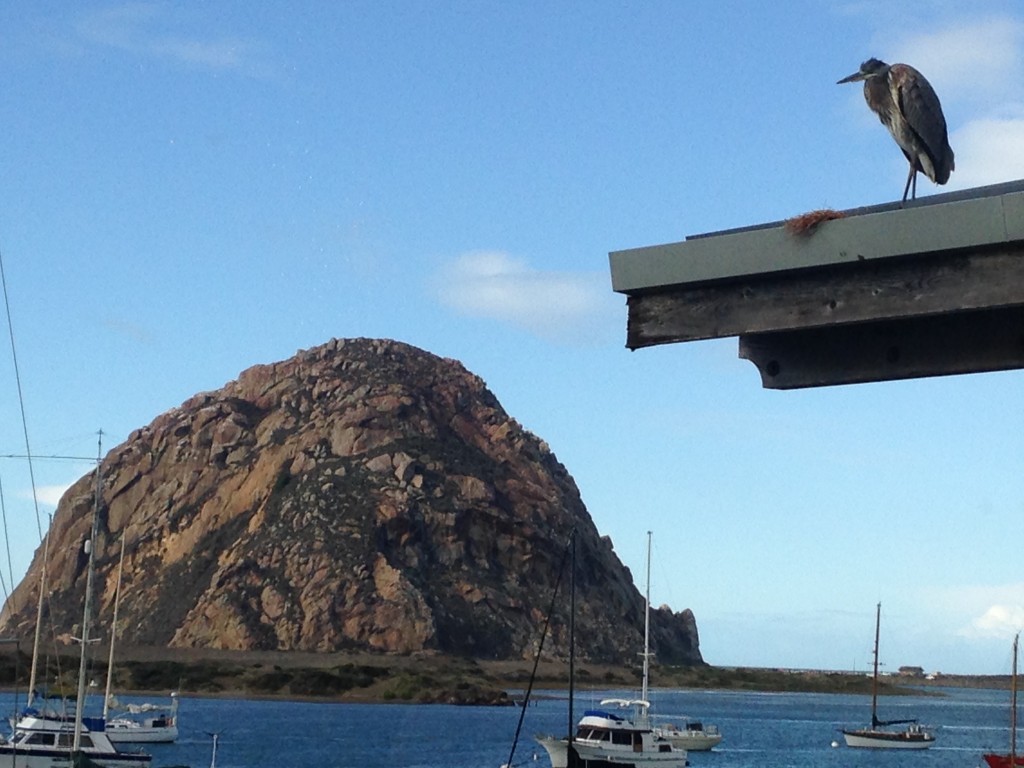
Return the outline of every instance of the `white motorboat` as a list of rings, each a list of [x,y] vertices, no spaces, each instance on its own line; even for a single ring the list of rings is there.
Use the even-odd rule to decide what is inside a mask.
[[[927,749],[935,740],[934,734],[913,719],[883,721],[877,717],[879,631],[880,625],[880,602],[876,608],[876,623],[872,688],[872,710],[870,727],[861,729],[846,729],[842,731],[847,746],[859,748],[906,749]],[[885,727],[895,725],[906,725],[902,730],[892,730]]]
[[[647,696],[649,669],[649,576],[648,572],[648,595],[646,599],[645,642],[643,657],[643,686],[641,699],[608,699],[601,701],[601,707],[633,708],[633,718],[627,718],[607,710],[587,710],[577,725],[575,735],[566,738],[538,735],[535,740],[547,751],[553,768],[604,768],[608,766],[627,768],[685,768],[688,764],[686,751],[673,745],[671,741],[658,736],[650,724],[648,712],[650,706]],[[572,714],[573,681],[570,676],[570,719]],[[572,540],[573,554],[576,546]],[[570,561],[575,568],[574,557]],[[570,656],[575,652],[571,647]]]
[[[657,738],[652,729],[638,725],[635,721],[606,710],[586,710],[579,723],[571,745],[575,755],[572,762],[569,754],[570,742],[567,738],[559,739],[548,736],[538,736],[537,740],[547,751],[553,768],[573,768],[590,764],[622,766],[672,768],[684,768],[688,763],[685,751],[677,749],[669,741]],[[611,704],[630,705],[646,710],[647,702],[636,701],[607,700],[602,702],[602,706]]]
[[[76,755],[83,755],[91,761],[90,765],[96,765],[102,768],[148,768],[151,764],[152,756],[141,752],[119,751],[111,742],[103,730],[91,730],[82,723],[77,734],[78,745],[76,750],[76,723],[66,720],[28,715],[19,719],[10,740],[0,744],[0,764],[8,768],[69,768],[76,764]]]

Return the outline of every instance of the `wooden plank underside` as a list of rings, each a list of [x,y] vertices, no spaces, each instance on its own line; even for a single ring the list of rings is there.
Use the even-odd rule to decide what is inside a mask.
[[[1002,307],[1024,305],[1024,245],[1019,243],[989,251],[931,254],[868,264],[862,263],[673,288],[628,296],[627,346],[631,349],[676,342],[891,320]]]
[[[1024,368],[1024,306],[996,309],[813,329],[740,335],[739,356],[754,363],[761,374],[763,387],[770,389],[790,389]]]

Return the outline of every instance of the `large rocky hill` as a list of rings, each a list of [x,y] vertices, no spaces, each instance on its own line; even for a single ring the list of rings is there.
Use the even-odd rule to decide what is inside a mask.
[[[279,363],[252,367],[219,390],[197,395],[138,430],[102,460],[96,555],[96,637],[109,638],[121,542],[125,550],[118,642],[127,645],[240,650],[417,652],[432,651],[490,659],[528,658],[532,656],[552,598],[570,531],[577,530],[577,646],[582,659],[633,663],[642,645],[644,600],[607,539],[600,536],[582,502],[576,484],[545,443],[509,417],[481,379],[455,362],[391,340],[335,340]],[[80,622],[87,575],[82,543],[88,537],[95,505],[95,475],[76,482],[60,502],[50,528],[46,634],[72,635]],[[662,608],[652,612],[652,647],[662,663],[702,664],[694,615]],[[44,549],[40,547],[26,576],[0,614],[0,633],[28,638],[33,632]],[[544,650],[557,659],[568,653],[565,579]]]

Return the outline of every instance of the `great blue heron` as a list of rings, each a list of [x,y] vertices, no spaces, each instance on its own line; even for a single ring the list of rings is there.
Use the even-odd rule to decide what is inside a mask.
[[[864,94],[867,104],[880,118],[904,153],[910,165],[910,169],[902,199],[904,203],[910,190],[916,199],[916,174],[921,171],[937,184],[945,184],[954,168],[954,154],[949,145],[946,124],[939,100],[933,88],[922,74],[909,65],[899,63],[890,65],[873,58],[862,63],[859,71],[839,80],[837,84],[859,81],[864,81]]]

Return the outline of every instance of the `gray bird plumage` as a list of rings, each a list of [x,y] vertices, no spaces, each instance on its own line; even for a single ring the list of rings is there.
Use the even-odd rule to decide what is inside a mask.
[[[954,154],[949,145],[945,119],[936,93],[925,77],[911,66],[904,64],[889,65],[873,57],[863,63],[858,71],[838,81],[839,84],[863,80],[865,101],[888,129],[908,160],[910,168],[902,200],[912,191],[912,199],[916,197],[916,175],[919,171],[938,184],[945,184],[954,168]]]

